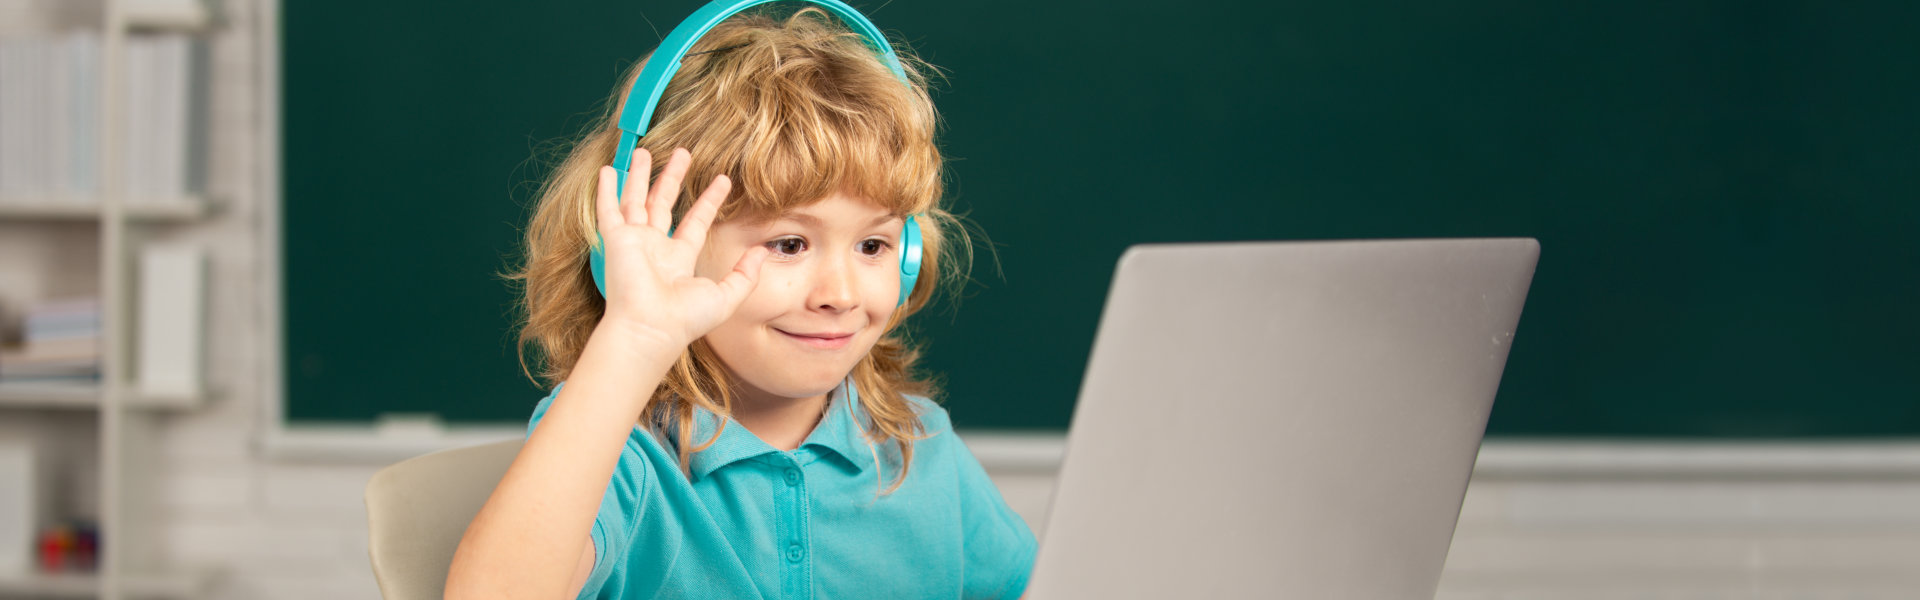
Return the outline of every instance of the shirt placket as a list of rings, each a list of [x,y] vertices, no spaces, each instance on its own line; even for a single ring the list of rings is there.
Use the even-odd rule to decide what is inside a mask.
[[[784,539],[780,540],[782,550],[780,557],[783,597],[791,599],[812,599],[811,572],[811,554],[809,529],[810,509],[804,473],[797,456],[781,453],[776,461],[778,468],[779,492],[775,494],[778,513],[783,525],[777,530],[784,533]]]

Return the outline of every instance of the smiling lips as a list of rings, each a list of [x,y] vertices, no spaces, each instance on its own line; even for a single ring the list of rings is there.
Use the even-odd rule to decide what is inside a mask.
[[[853,333],[846,333],[798,334],[776,329],[785,336],[812,348],[829,350],[844,347],[851,341]]]

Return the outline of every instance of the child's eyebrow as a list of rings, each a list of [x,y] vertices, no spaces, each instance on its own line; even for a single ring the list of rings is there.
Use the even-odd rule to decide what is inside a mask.
[[[794,221],[804,225],[816,228],[825,228],[824,220],[812,215],[801,213],[790,213],[782,216],[780,219]],[[897,215],[887,214],[874,219],[866,227],[874,227],[899,218]]]

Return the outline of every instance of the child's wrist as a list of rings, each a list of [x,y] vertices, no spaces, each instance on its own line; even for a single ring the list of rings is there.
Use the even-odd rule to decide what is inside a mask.
[[[607,337],[615,343],[645,357],[650,357],[662,360],[670,366],[692,341],[680,337],[650,325],[608,314],[602,318],[595,331],[595,337]]]

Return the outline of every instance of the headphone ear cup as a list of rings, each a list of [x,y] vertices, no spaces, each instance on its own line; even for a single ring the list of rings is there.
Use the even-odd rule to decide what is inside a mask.
[[[920,228],[914,216],[910,214],[906,219],[902,234],[900,291],[898,305],[904,306],[915,285],[921,269],[923,247]]]
[[[590,246],[590,267],[594,282],[602,298],[606,298],[605,270],[604,239],[596,230],[595,234],[598,244]]]

